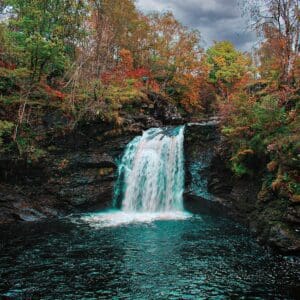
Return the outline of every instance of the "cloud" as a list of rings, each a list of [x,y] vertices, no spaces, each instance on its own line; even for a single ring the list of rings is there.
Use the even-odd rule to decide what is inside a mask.
[[[238,0],[172,0],[138,0],[137,5],[140,10],[147,13],[153,11],[158,11],[163,12],[168,11],[172,11],[174,14],[183,24],[193,28],[199,29],[203,38],[203,43],[205,47],[209,47],[215,39],[217,41],[226,39],[234,43],[236,47],[242,50],[250,50],[255,40],[255,34],[247,30],[247,20],[242,17],[242,12],[238,4]]]

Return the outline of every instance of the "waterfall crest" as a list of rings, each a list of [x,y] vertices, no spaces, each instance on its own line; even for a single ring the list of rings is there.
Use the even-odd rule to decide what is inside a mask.
[[[183,203],[182,198],[184,187],[184,153],[183,149],[184,133],[184,126],[173,128],[153,128],[144,132],[142,136],[137,137],[128,144],[118,168],[118,179],[116,184],[114,200],[115,206],[119,206],[123,212],[162,212],[183,211]]]

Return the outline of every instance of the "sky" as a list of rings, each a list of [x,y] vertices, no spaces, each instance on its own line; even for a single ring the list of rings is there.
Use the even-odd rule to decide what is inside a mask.
[[[202,46],[206,48],[213,44],[213,41],[228,40],[232,42],[237,48],[243,51],[250,51],[255,42],[256,37],[254,33],[247,30],[247,21],[246,17],[242,17],[242,9],[238,2],[240,0],[137,0],[137,7],[145,13],[153,11],[158,11],[162,12],[167,11],[172,11],[175,16],[182,24],[200,30],[202,37]]]

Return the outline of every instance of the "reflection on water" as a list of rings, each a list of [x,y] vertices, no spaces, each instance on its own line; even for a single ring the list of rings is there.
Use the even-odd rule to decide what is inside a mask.
[[[224,299],[294,299],[300,294],[299,279],[300,262],[295,259],[272,255],[257,245],[243,228],[225,219],[206,216],[190,216],[173,220],[167,217],[162,220],[152,217],[145,223],[135,219],[133,223],[125,222],[117,224],[112,221],[119,217],[117,212],[107,215],[87,215],[71,220],[67,219],[50,223],[28,224],[0,228],[2,244],[0,255],[0,294],[15,296],[15,299]],[[96,226],[97,222],[105,226]],[[113,225],[108,227],[108,220]],[[103,224],[103,216],[106,220]]]

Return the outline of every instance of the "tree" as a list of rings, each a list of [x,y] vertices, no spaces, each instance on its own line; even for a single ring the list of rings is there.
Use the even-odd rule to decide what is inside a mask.
[[[274,62],[277,61],[275,64],[266,66],[278,74],[278,79],[279,85],[294,82],[295,78],[295,61],[299,58],[300,48],[299,40],[300,32],[300,5],[299,0],[260,0],[256,1],[252,1],[246,6],[252,18],[252,25],[258,32],[262,34],[266,41],[263,45],[263,52],[261,53],[262,61],[267,59],[265,54],[271,55],[270,60]],[[282,62],[278,63],[279,59]]]
[[[15,68],[18,63],[19,60],[22,59],[23,55],[20,50],[15,44],[12,38],[11,37],[10,30],[5,22],[1,23],[0,21],[0,67],[7,67],[5,68],[11,69]]]
[[[209,78],[210,82],[214,84],[224,99],[228,99],[229,95],[233,90],[236,85],[245,77],[250,69],[250,61],[249,57],[236,50],[233,45],[233,44],[228,41],[224,41],[220,42],[216,42],[212,47],[207,50],[207,62],[210,66]]]
[[[9,24],[10,32],[10,37],[15,43],[23,55],[24,64],[31,70],[31,78],[32,82],[39,81],[44,74],[55,73],[62,73],[69,61],[75,57],[76,42],[84,35],[82,24],[86,6],[84,2],[80,0],[60,1],[50,0],[46,1],[38,0],[6,0],[5,5],[9,8],[10,16]]]
[[[191,110],[199,105],[199,101],[198,76],[201,71],[201,65],[200,61],[203,51],[200,45],[200,35],[198,31],[189,29],[178,22],[174,17],[172,13],[168,12],[163,14],[154,13],[149,16],[149,23],[152,30],[149,43],[151,46],[151,50],[149,60],[149,68],[158,82],[160,82],[161,88],[169,95],[176,99]]]
[[[258,64],[259,73],[262,79],[267,80],[270,85],[274,85],[275,88],[278,88],[279,85],[284,82],[284,79],[287,74],[286,71],[286,65],[287,61],[285,53],[286,42],[285,39],[279,37],[275,38],[272,33],[275,30],[272,28],[268,28],[268,33],[266,29],[265,34],[266,40],[262,43],[260,47],[257,51],[257,53],[259,60],[259,66]]]
[[[88,51],[90,51],[94,62],[93,72],[98,76],[102,73],[113,69],[116,64],[116,57],[118,57],[120,49],[127,49],[133,54],[134,64],[137,67],[143,64],[143,51],[147,50],[146,44],[148,27],[145,17],[138,12],[132,0],[117,0],[113,1],[103,0],[91,0],[90,3],[91,15],[90,26],[92,35],[89,37],[90,41]]]

